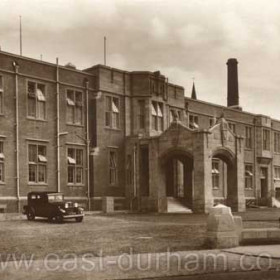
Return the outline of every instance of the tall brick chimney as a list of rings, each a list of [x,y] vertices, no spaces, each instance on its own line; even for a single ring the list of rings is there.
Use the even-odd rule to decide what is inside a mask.
[[[233,58],[229,58],[227,62],[228,71],[227,88],[228,86],[227,97],[227,105],[228,107],[232,107],[237,109],[241,109],[239,106],[239,98],[238,79],[238,70],[237,65],[238,63],[237,59]]]

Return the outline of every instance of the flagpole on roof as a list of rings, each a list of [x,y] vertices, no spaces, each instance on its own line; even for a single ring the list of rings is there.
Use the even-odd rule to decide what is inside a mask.
[[[104,64],[106,67],[106,36],[104,36]]]
[[[22,57],[22,29],[21,16],[19,16],[20,22],[20,54]]]

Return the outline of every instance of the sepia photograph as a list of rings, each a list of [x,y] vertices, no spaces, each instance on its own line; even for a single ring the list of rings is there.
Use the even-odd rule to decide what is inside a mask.
[[[250,280],[276,280],[280,278],[280,109],[280,0],[63,0],[0,0],[0,280],[60,280],[69,279],[92,280]]]

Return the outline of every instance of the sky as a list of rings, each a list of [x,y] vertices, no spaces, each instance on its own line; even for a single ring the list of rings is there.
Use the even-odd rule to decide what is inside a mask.
[[[3,51],[19,54],[19,16],[22,16],[23,56],[45,60],[54,64],[57,56],[62,65],[72,62],[79,69],[84,69],[94,65],[104,63],[103,43],[105,35],[107,39],[107,65],[113,67],[129,71],[142,70],[155,71],[160,70],[171,82],[184,87],[186,97],[191,95],[192,84],[194,79],[198,99],[227,106],[227,70],[226,63],[228,58],[234,58],[238,60],[240,104],[244,111],[266,115],[280,119],[280,51],[280,0],[274,0],[125,0],[0,0],[0,46]]]

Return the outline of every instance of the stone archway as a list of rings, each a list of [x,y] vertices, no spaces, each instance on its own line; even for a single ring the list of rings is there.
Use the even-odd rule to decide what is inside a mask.
[[[232,151],[224,147],[220,147],[213,151],[212,156],[212,186],[213,192],[217,191],[218,192],[223,193],[224,198],[224,203],[231,208],[235,209],[236,205],[235,204],[238,193],[237,184],[237,166],[235,156]],[[226,166],[226,169],[219,170],[214,166],[215,160],[219,160],[222,164]],[[221,182],[223,183],[218,186],[218,189],[215,189],[217,182],[218,184]],[[217,174],[219,178],[217,179]]]
[[[169,198],[173,198],[183,205],[191,209],[193,201],[193,158],[191,154],[185,150],[177,148],[173,148],[166,151],[162,156],[160,160],[161,164],[161,173],[165,187],[165,196]]]
[[[150,211],[165,212],[168,210],[167,195],[178,197],[182,196],[191,208],[193,212],[200,213],[207,213],[213,205],[214,197],[213,198],[211,172],[212,168],[211,161],[213,157],[217,157],[226,163],[229,168],[227,202],[227,204],[231,206],[233,211],[245,211],[244,182],[244,157],[243,140],[241,136],[236,135],[231,132],[225,119],[222,116],[210,130],[192,130],[177,122],[173,122],[169,128],[158,137],[140,140],[149,148],[149,150],[146,164],[140,164],[147,166],[149,170],[149,180],[143,185],[147,185],[149,190],[146,195],[139,198],[140,204],[140,208],[144,211]],[[176,176],[181,178],[174,181],[175,170],[177,170]],[[138,185],[139,179],[144,176],[138,176]]]

